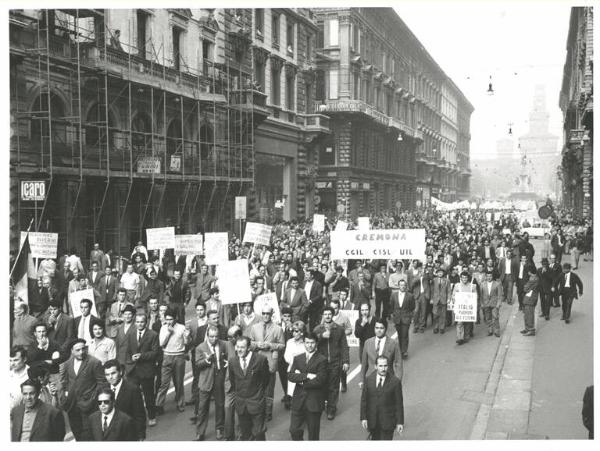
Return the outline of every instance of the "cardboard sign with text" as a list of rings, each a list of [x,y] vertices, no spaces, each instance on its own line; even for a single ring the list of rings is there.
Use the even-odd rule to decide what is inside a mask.
[[[312,230],[316,232],[323,232],[325,229],[325,216],[321,214],[314,214]]]
[[[349,319],[352,329],[352,334],[346,336],[347,342],[349,347],[359,347],[360,343],[358,338],[354,335],[356,322],[359,316],[360,312],[357,310],[343,310],[342,313]]]
[[[277,324],[281,324],[281,315],[276,293],[267,293],[256,297],[255,301],[253,306],[254,312],[259,318],[262,318],[262,310],[264,306],[272,307],[273,311],[272,321]]]
[[[335,231],[346,231],[348,228],[348,223],[344,221],[338,220],[337,225],[336,223]]]
[[[331,259],[414,259],[425,260],[425,229],[390,229],[386,230],[331,232]]]
[[[89,299],[92,303],[91,314],[98,317],[98,315],[95,304],[94,293],[92,287],[87,289],[73,292],[68,295],[69,300],[72,311],[72,316],[75,318],[81,315],[80,302],[84,299]]]
[[[221,262],[216,268],[217,283],[220,293],[220,299],[223,304],[235,304],[239,303],[252,302],[250,282],[249,278],[248,259]]]
[[[203,244],[202,235],[196,234],[186,234],[184,235],[175,235],[175,247],[174,252],[178,255],[203,255]]]
[[[29,232],[29,241],[32,258],[57,258],[57,253],[58,233]],[[22,245],[25,239],[27,232],[21,231],[20,241],[20,245]]]
[[[454,304],[453,309],[456,322],[475,322],[477,318],[477,293],[458,292],[454,294]]]
[[[146,229],[147,243],[147,248],[153,250],[175,249],[175,231],[174,227],[164,227],[162,228],[150,228]]]
[[[218,232],[216,233],[205,233],[204,250],[205,260],[208,265],[217,265],[229,261],[228,244],[228,232]]]
[[[273,227],[263,224],[251,222],[247,222],[246,225],[244,237],[242,242],[253,243],[259,245],[269,246],[272,228]]]

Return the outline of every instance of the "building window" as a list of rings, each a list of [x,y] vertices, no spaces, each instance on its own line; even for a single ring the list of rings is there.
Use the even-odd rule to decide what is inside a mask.
[[[294,47],[295,43],[294,38],[294,24],[290,22],[288,22],[286,29],[286,38],[287,52],[291,54],[295,53],[294,52]]]
[[[332,19],[328,21],[329,29],[329,46],[338,46],[339,44],[339,23],[338,19]]]
[[[295,74],[289,74],[286,78],[286,108],[291,111],[295,110]]]
[[[353,98],[356,100],[360,99],[360,78],[359,73],[355,72],[353,75]]]
[[[271,70],[271,104],[276,106],[280,106],[280,87],[281,89],[280,71],[278,68],[272,67]]]
[[[338,99],[338,88],[339,72],[336,68],[335,70],[330,70],[329,73],[329,99]]]
[[[173,66],[175,70],[180,70],[181,51],[180,44],[181,30],[176,27],[172,27],[172,34],[173,52],[172,56],[173,60]]]
[[[280,36],[280,32],[279,27],[280,29],[279,15],[277,14],[273,14],[272,17],[272,42],[274,47],[279,48]]]
[[[321,146],[319,154],[319,163],[322,165],[335,165],[335,151],[333,145],[329,144],[330,145],[324,144],[326,145]]]
[[[306,58],[308,61],[312,61],[312,35],[308,34],[306,37]]]
[[[360,41],[359,37],[360,33],[360,30],[358,26],[354,24],[352,24],[352,46],[353,48],[356,53],[360,53],[360,47],[359,49]]]
[[[309,83],[305,83],[305,113],[308,114],[312,114],[315,112],[313,96],[313,85]]]
[[[264,34],[264,9],[260,8],[256,9],[255,10],[255,22],[256,36],[262,39],[262,38]]]
[[[147,22],[149,15],[143,11],[137,9],[137,40],[138,56],[145,59],[146,57],[146,50],[147,28]]]
[[[316,100],[322,103],[324,103],[325,99],[325,75],[323,70],[317,70],[316,73],[316,90],[315,94]]]
[[[210,76],[209,72],[209,68],[212,68],[213,54],[214,44],[207,40],[203,40],[202,43],[203,70],[203,73]]]
[[[265,64],[262,62],[255,61],[255,82],[258,86],[258,90],[264,93],[265,91]]]

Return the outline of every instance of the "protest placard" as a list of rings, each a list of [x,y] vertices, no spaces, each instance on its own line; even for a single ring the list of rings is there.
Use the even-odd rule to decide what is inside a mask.
[[[246,196],[236,196],[235,199],[235,219],[237,220],[242,219],[246,219],[246,207],[247,201]]]
[[[203,255],[203,244],[202,235],[198,234],[186,234],[184,235],[175,235],[175,247],[174,252],[178,255]]]
[[[453,309],[456,322],[472,322],[476,321],[477,315],[477,297],[476,293],[460,292],[454,293],[454,302]]]
[[[323,232],[325,228],[325,216],[321,214],[315,214],[314,213],[312,230],[316,232]]]
[[[367,231],[371,228],[370,227],[369,217],[358,217],[358,230],[363,231]]]
[[[531,237],[543,237],[546,233],[550,233],[551,229],[550,228],[536,227],[531,227],[527,228],[523,228],[521,229],[521,233],[527,233]]]
[[[354,335],[356,322],[358,318],[360,312],[357,310],[342,310],[341,312],[348,318],[352,327],[352,331],[351,335],[346,335],[347,342],[349,347],[359,347],[359,339]]]
[[[255,313],[260,319],[262,316],[262,309],[266,306],[272,308],[273,312],[272,321],[278,324],[281,324],[281,315],[278,302],[277,297],[275,293],[266,293],[256,297],[253,308]]]
[[[248,260],[246,259],[221,262],[216,268],[217,283],[220,293],[220,299],[223,304],[235,304],[239,303],[252,302],[251,294],[251,290],[249,278]]]
[[[29,241],[32,258],[57,258],[57,253],[58,233],[29,232]],[[20,240],[20,244],[22,245],[25,239],[27,232],[21,231]]]
[[[164,227],[162,228],[150,228],[146,229],[147,243],[147,248],[153,250],[175,249],[175,231],[174,227]]]
[[[504,235],[508,235],[506,234],[510,235],[511,234],[511,230],[509,228],[505,228],[502,230],[502,234]]]
[[[217,232],[215,233],[205,233],[204,248],[205,262],[209,265],[217,265],[229,261],[228,244],[228,232]]]
[[[244,237],[243,242],[253,243],[259,245],[270,246],[270,241],[272,226],[251,222],[247,222]]]
[[[348,223],[344,221],[338,220],[337,225],[336,223],[335,231],[346,231],[348,228]]]
[[[271,252],[267,250],[266,250],[261,261],[262,264],[266,266],[269,262],[269,257],[271,256]]]
[[[91,314],[98,317],[98,315],[95,304],[94,293],[92,288],[88,288],[88,289],[76,291],[68,294],[68,296],[72,312],[72,316],[75,318],[81,315],[80,302],[84,299],[89,299],[92,303]]]
[[[352,231],[339,232],[335,231],[331,233],[331,259],[414,259],[425,260],[425,229],[390,229],[388,230]]]

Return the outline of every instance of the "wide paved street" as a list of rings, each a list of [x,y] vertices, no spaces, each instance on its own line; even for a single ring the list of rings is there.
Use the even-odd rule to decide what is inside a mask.
[[[476,325],[474,339],[460,347],[456,345],[454,328],[447,329],[446,335],[434,335],[430,327],[422,334],[410,334],[409,359],[405,362],[404,399],[406,423],[402,439],[425,440],[483,438],[550,438],[555,439],[586,438],[586,431],[581,424],[581,401],[585,387],[592,383],[592,317],[591,288],[592,262],[584,262],[582,257],[579,272],[584,284],[584,298],[574,304],[571,325],[560,321],[561,310],[553,307],[550,322],[540,319],[537,337],[521,337],[519,331],[524,323],[517,306],[502,305],[501,311],[502,338],[488,337],[484,325]],[[359,440],[367,437],[359,422],[358,353],[354,348],[351,353],[351,367],[348,393],[341,394],[336,419],[330,422],[323,415],[321,440]],[[188,406],[185,413],[176,413],[173,402],[167,402],[165,415],[160,417],[156,428],[149,428],[148,440],[193,440],[196,431],[189,421],[193,409]],[[289,440],[289,426],[290,414],[279,401],[282,395],[278,379],[276,390],[273,420],[268,425],[267,440]],[[211,421],[206,440],[214,440],[214,427]],[[539,242],[533,240],[537,253],[535,260],[539,266]],[[186,387],[186,400],[189,396],[190,383]],[[532,352],[534,365],[528,357]]]

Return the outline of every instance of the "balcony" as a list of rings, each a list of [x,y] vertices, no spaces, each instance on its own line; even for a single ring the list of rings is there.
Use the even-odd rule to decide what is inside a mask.
[[[304,128],[306,132],[321,133],[330,133],[329,121],[329,117],[319,114],[298,114],[296,118],[297,124]]]
[[[569,130],[568,135],[568,144],[569,146],[578,145],[582,145],[582,141],[584,140],[585,132],[587,132],[583,129],[576,129],[572,130]]]
[[[270,112],[266,104],[267,95],[260,91],[253,89],[244,89],[240,90],[232,90],[229,96],[230,105],[243,107],[244,110],[249,110],[260,115],[268,116]]]

